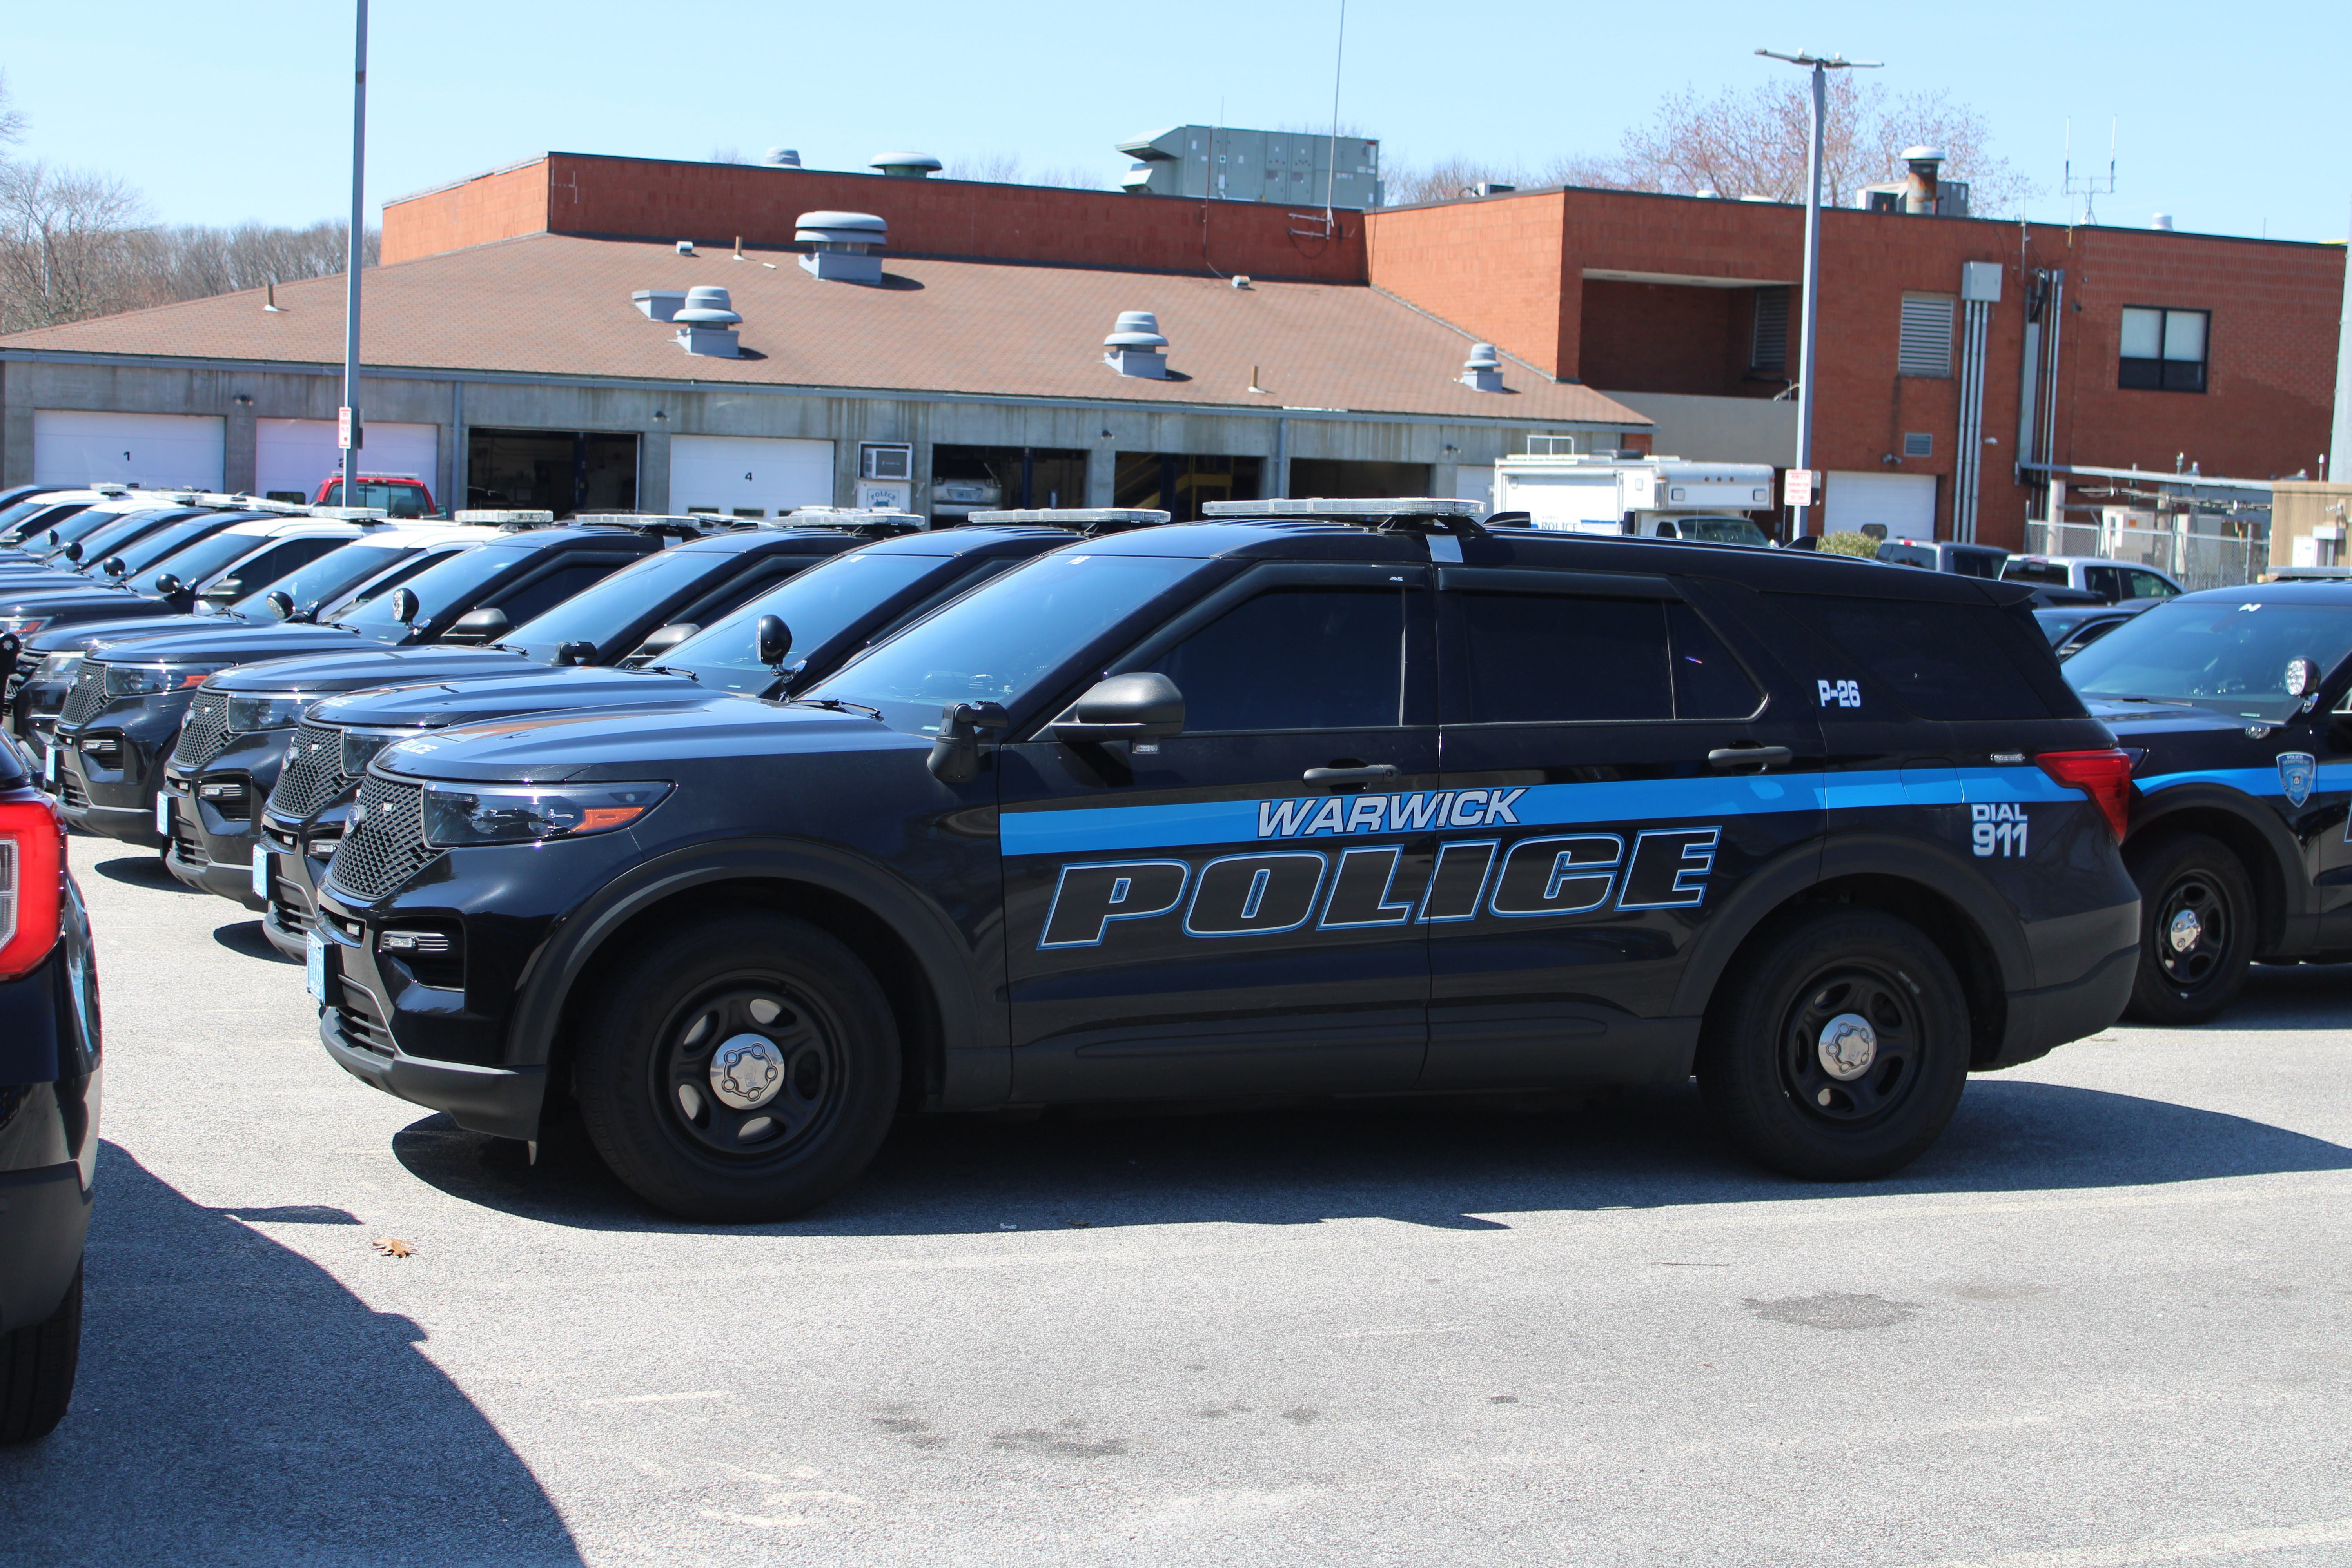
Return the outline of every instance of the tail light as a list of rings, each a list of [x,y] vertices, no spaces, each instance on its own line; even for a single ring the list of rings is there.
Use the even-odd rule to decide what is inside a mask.
[[[2135,762],[2134,755],[2120,749],[2041,753],[2035,760],[2043,771],[2059,784],[2081,790],[2104,815],[2118,844],[2126,836],[2132,788],[2130,779]]]
[[[46,800],[0,801],[0,983],[18,979],[38,966],[56,945],[60,931],[66,829],[58,811]]]

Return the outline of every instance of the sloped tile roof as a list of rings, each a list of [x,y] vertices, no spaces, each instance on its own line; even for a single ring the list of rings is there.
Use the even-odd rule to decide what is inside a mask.
[[[887,256],[882,287],[817,281],[787,252],[756,252],[740,263],[720,249],[684,258],[665,245],[537,234],[379,268],[366,277],[362,350],[364,365],[698,383],[798,385],[873,392],[1315,409],[1648,426],[1645,417],[1585,386],[1554,384],[1524,365],[1506,363],[1506,394],[1480,394],[1456,381],[1469,342],[1461,333],[1370,287],[1272,281],[1240,290],[1215,278]],[[257,292],[223,296],[47,328],[0,339],[0,347],[183,358],[334,363],[341,360],[342,280],[328,277],[278,287],[278,313],[265,312]],[[741,360],[689,355],[631,302],[634,289],[725,285],[743,319]],[[1177,377],[1164,382],[1122,377],[1102,362],[1101,341],[1123,310],[1156,311]]]

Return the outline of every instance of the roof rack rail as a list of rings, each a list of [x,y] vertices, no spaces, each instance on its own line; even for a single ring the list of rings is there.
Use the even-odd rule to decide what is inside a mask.
[[[875,538],[891,537],[929,530],[929,521],[919,514],[884,508],[866,509],[843,508],[822,505],[799,508],[774,520],[774,526],[782,528],[819,528],[838,529]]]
[[[461,524],[486,525],[509,529],[522,529],[551,525],[555,521],[553,511],[546,510],[461,510],[454,514],[454,521]]]
[[[1363,527],[1377,531],[1441,532],[1474,536],[1486,532],[1478,519],[1488,510],[1473,499],[1425,498],[1317,498],[1213,501],[1202,504],[1205,518],[1294,518],[1324,521]]]
[[[296,507],[287,503],[274,503],[273,510],[282,506],[288,511],[321,520],[349,521],[364,526],[382,523],[389,521],[387,510],[380,508],[356,508],[317,506]]]
[[[749,521],[712,513],[661,514],[620,511],[576,512],[569,521],[572,525],[618,527],[684,539],[696,539],[736,531],[751,525]]]
[[[967,515],[966,522],[972,525],[1036,525],[1065,529],[1090,537],[1168,523],[1172,514],[1162,510],[1108,508],[1048,508],[977,510]]]

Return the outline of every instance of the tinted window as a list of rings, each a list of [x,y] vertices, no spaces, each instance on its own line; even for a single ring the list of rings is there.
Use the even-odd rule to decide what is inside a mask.
[[[1922,718],[1948,721],[2047,717],[2050,710],[2003,651],[2013,634],[2008,622],[1990,605],[1817,595],[1777,595],[1782,605]],[[1843,671],[1822,671],[1823,678],[1843,678]]]
[[[2006,557],[2000,552],[1960,549],[1953,549],[1947,552],[1950,558],[1948,569],[1957,574],[1984,579],[2000,579]]]
[[[2324,670],[2333,670],[2352,650],[2352,609],[2332,605],[2202,598],[2161,604],[2127,621],[2072,658],[2063,667],[2069,681],[2084,695],[2184,700],[2254,719],[2284,717],[2299,705],[2283,690],[2286,665],[2297,657],[2314,658]]]
[[[1713,542],[1762,546],[1768,545],[1769,542],[1759,527],[1748,520],[1726,517],[1700,516],[1681,519],[1682,537]]]
[[[374,575],[362,579],[355,591],[349,587],[336,591],[336,596],[328,605],[340,614],[367,604],[394,588],[406,583],[449,558],[451,552],[416,550],[403,552],[397,564],[387,570],[376,567]]]
[[[172,561],[184,582],[193,582],[236,557],[238,540],[249,550],[254,542],[251,534],[214,541],[229,524],[223,519],[198,517],[170,524],[111,552],[124,561],[127,577],[135,577],[148,568]],[[212,541],[211,549],[190,549],[198,541]],[[84,563],[105,560],[103,554],[86,554]],[[194,571],[183,568],[176,563],[184,558]]]
[[[1459,669],[1449,682],[1448,722],[1515,723],[1669,719],[1674,716],[1665,607],[1660,601],[1590,598],[1532,593],[1475,593],[1449,589],[1443,596]]]
[[[1676,718],[1681,719],[1741,719],[1752,715],[1761,704],[1762,694],[1727,647],[1691,606],[1675,603],[1667,607]]]
[[[1883,562],[1931,570],[1937,569],[1937,552],[1930,547],[1889,542],[1880,544],[1876,558]]]
[[[1198,559],[1073,553],[1066,549],[1042,556],[983,585],[855,660],[810,693],[877,707],[893,726],[916,733],[937,732],[943,706],[952,701],[1016,702],[1123,623],[1209,564]],[[782,592],[814,578],[812,571]]]
[[[2084,587],[2110,600],[2124,597],[2123,574],[2118,569],[2107,566],[2088,566],[2084,569]]]
[[[1187,732],[1384,728],[1402,722],[1406,595],[1399,589],[1300,588],[1270,590],[1241,604],[1138,668],[1156,669],[1171,679],[1184,697]]]
[[[306,563],[323,557],[338,549],[345,542],[331,536],[287,540],[236,564],[234,573],[222,580],[243,593],[248,585],[268,584]]]
[[[345,543],[291,571],[280,567],[281,575],[273,580],[257,581],[251,571],[240,573],[240,578],[255,582],[239,606],[257,608],[271,591],[283,592],[299,608],[337,598],[370,577],[414,552],[363,543]]]
[[[437,557],[408,584],[420,599],[419,623],[433,618],[448,607],[469,599],[498,576],[523,565],[535,552],[524,547],[482,547]],[[337,623],[372,637],[397,639],[406,635],[406,630],[393,614],[392,595],[380,590],[337,618]]]
[[[553,607],[526,621],[510,602],[500,605],[519,629],[499,640],[540,658],[550,658],[562,644],[580,639],[600,645],[656,609],[692,591],[704,578],[725,574],[737,563],[725,556],[681,551],[649,555],[621,570],[592,568],[608,574],[600,581],[593,575],[580,585],[586,590],[548,601]],[[517,601],[539,594],[542,584],[531,584],[516,596]]]
[[[503,611],[513,624],[530,622],[614,573],[622,563],[607,560],[574,560],[530,581],[498,599],[496,606]]]
[[[771,613],[784,620],[793,645],[786,664],[809,657],[864,616],[947,563],[939,556],[850,552],[813,566],[678,645],[658,660],[665,668],[684,670],[721,689],[763,691],[775,680],[774,673],[756,659],[756,622]]]
[[[2000,574],[2004,580],[2050,585],[2068,586],[2068,576],[2064,565],[2056,563],[2011,561]]]
[[[2169,581],[2153,573],[2137,570],[2126,574],[2128,584],[2127,597],[2170,597],[2176,595],[2181,591]]]

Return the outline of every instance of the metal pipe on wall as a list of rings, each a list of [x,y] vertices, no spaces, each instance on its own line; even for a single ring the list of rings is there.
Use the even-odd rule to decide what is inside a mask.
[[[1964,304],[1961,374],[1961,398],[1956,454],[1953,538],[1969,543],[1976,541],[1982,447],[1982,414],[1990,302],[1970,300]]]
[[[343,505],[357,505],[358,454],[364,437],[357,394],[361,332],[362,213],[368,0],[356,0],[354,98],[350,215],[347,235],[347,286],[342,400],[343,417],[348,420],[348,437],[343,445],[341,472]]]

